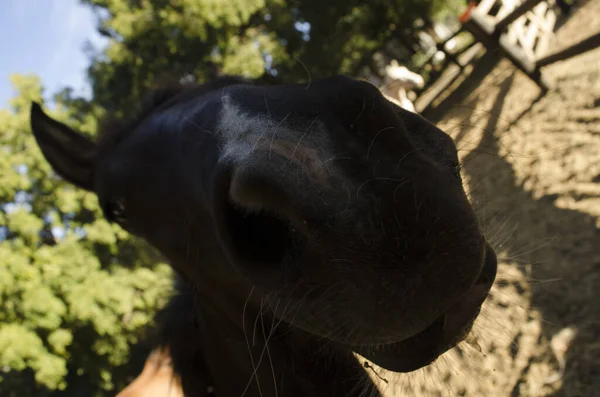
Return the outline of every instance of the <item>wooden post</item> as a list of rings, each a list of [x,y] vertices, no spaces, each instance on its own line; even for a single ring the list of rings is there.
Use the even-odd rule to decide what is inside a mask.
[[[539,68],[546,66],[555,62],[567,59],[598,47],[600,47],[600,32],[588,37],[573,45],[567,48],[553,53],[545,56],[537,60],[536,67]]]
[[[479,41],[490,50],[499,50],[516,66],[536,83],[544,93],[548,91],[549,86],[546,80],[534,63],[533,60],[529,60],[523,50],[516,45],[512,45],[505,40],[497,39],[489,34],[494,31],[494,25],[490,22],[475,8],[471,14],[469,19],[465,22],[466,29]]]
[[[477,40],[473,40],[473,41],[455,53],[455,56],[459,57],[467,51],[479,43],[479,41]]]
[[[445,48],[446,44],[457,37],[460,33],[464,31],[464,26],[462,26],[448,37],[442,41],[436,44],[437,50],[443,52],[447,58],[458,66],[462,70],[465,66],[460,63],[456,54],[449,51]]]
[[[518,6],[511,12],[496,24],[494,30],[493,28],[492,36],[497,38],[502,34],[511,23],[515,21],[533,8],[544,0],[526,0]]]
[[[445,42],[441,43],[438,43],[437,46],[438,51],[440,51],[444,53],[446,60],[448,60],[454,63],[455,64],[462,70],[464,67],[455,55],[449,51],[445,49]]]

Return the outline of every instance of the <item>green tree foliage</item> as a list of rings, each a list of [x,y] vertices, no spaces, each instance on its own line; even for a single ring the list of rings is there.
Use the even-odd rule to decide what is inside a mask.
[[[42,100],[40,82],[36,77],[15,75],[12,80],[18,94],[12,101],[12,111],[0,110],[0,396],[85,395],[99,395],[125,380],[120,375],[132,355],[131,346],[137,342],[157,307],[163,303],[169,290],[170,270],[148,249],[117,226],[103,220],[95,195],[74,188],[57,177],[44,159],[35,142],[29,126],[30,102]],[[81,115],[81,109],[66,106],[63,102],[70,97],[67,90],[56,97],[58,105],[52,115],[91,135],[95,130],[95,117]]]
[[[198,0],[81,0],[95,8],[100,16],[99,31],[111,40],[106,50],[94,55],[94,61],[89,71],[96,103],[107,109],[122,111],[138,100],[143,92],[166,75],[178,78],[191,76],[201,82],[214,75],[216,71],[256,78],[278,75],[286,77],[286,81],[304,81],[339,73],[356,76],[369,62],[373,53],[414,23],[417,17],[437,13],[448,5],[448,0],[372,0],[367,2],[352,0]]]

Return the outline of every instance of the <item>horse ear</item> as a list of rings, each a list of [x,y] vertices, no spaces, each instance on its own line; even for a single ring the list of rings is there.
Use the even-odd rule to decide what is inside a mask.
[[[31,129],[44,156],[56,172],[66,180],[81,188],[88,190],[93,190],[93,167],[96,144],[83,135],[46,115],[38,103],[33,102],[31,107],[30,116]]]

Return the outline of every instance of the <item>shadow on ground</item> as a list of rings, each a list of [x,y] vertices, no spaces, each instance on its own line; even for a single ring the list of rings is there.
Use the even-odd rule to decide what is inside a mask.
[[[590,173],[583,175],[572,163],[589,161],[588,169],[597,169],[597,159],[586,157],[590,147],[578,153],[583,142],[594,146],[596,153],[600,148],[598,137],[600,118],[598,95],[598,74],[591,68],[577,72],[565,66],[568,73],[556,79],[557,88],[544,97],[538,96],[537,88],[507,62],[491,54],[482,58],[469,80],[455,91],[435,110],[425,115],[453,136],[462,155],[463,175],[471,188],[470,195],[482,217],[485,228],[495,235],[505,266],[519,270],[527,280],[528,288],[515,288],[520,295],[509,300],[522,305],[530,314],[521,321],[508,316],[503,326],[514,331],[509,353],[499,369],[511,381],[496,390],[498,396],[600,396],[600,233],[598,228],[600,208],[599,191],[589,184],[596,184],[600,178]],[[532,333],[528,324],[535,321],[535,311],[540,313],[540,334]],[[484,354],[497,354],[498,347],[492,342],[483,347]],[[589,211],[571,209],[583,200],[595,209]],[[527,352],[520,354],[525,342],[521,338],[528,332],[537,338],[528,338]],[[600,63],[600,50],[588,56],[596,66]],[[591,91],[580,100],[572,100],[573,96],[580,95],[587,87]],[[593,84],[574,83],[575,79],[588,79]],[[552,186],[552,179],[561,186]],[[587,114],[583,119],[576,115]],[[494,310],[504,310],[501,305]]]

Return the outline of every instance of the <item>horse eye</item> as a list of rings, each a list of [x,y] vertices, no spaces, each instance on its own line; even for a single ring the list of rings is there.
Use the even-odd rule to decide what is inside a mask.
[[[124,199],[120,198],[112,198],[105,203],[104,208],[105,215],[109,221],[113,221],[117,223],[124,223],[126,220]]]

